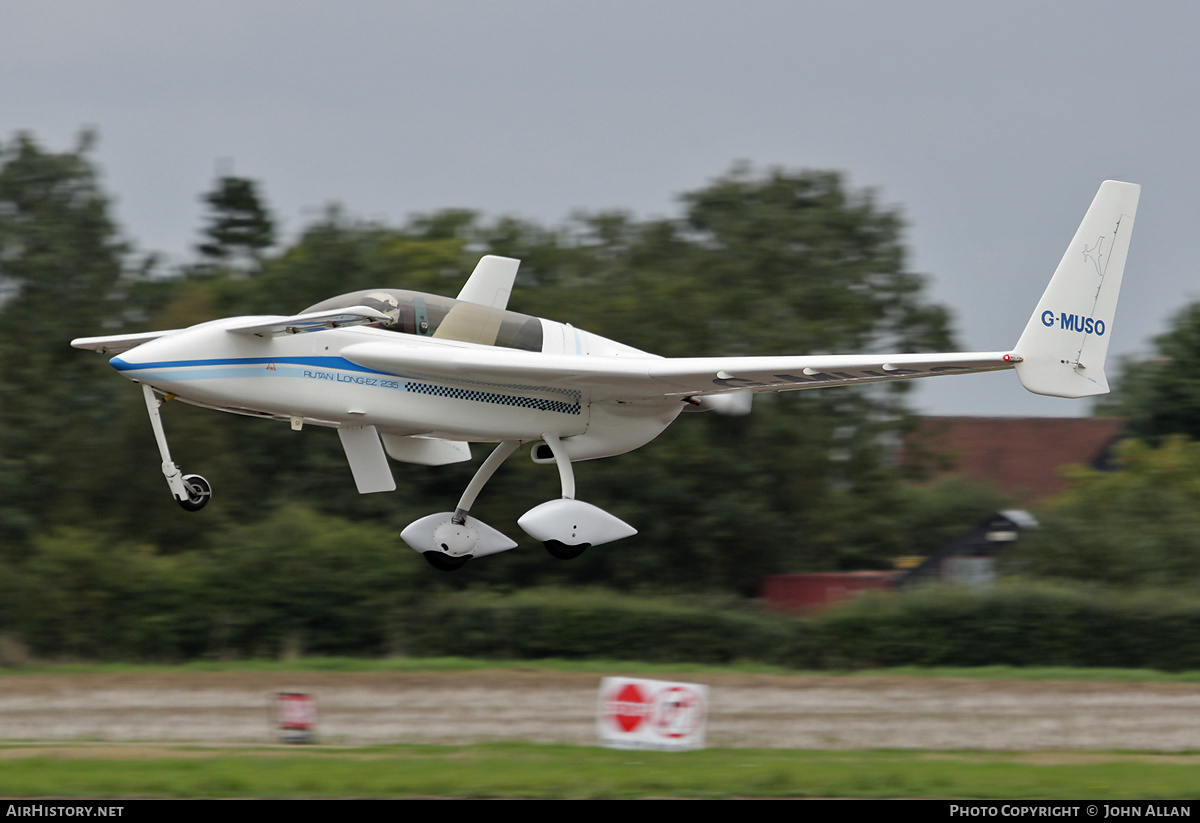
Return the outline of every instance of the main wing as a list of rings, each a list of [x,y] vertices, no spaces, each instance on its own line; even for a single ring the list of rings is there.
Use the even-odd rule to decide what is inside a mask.
[[[525,384],[570,388],[587,392],[592,401],[639,401],[673,399],[737,392],[770,392],[998,370],[1012,367],[1020,358],[1005,352],[925,354],[667,358],[643,356],[550,355],[506,349],[374,343],[352,345],[342,350],[342,356],[359,365],[404,377],[422,380],[466,381],[504,385]]]
[[[751,392],[782,391],[1016,368],[1023,384],[1033,392],[1064,397],[1083,397],[1108,391],[1104,363],[1130,237],[1141,187],[1118,181],[1103,182],[1013,352],[757,357],[660,358],[651,356],[551,355],[487,347],[365,343],[343,349],[342,356],[363,366],[415,379],[569,388],[586,393],[592,401],[640,401]]]

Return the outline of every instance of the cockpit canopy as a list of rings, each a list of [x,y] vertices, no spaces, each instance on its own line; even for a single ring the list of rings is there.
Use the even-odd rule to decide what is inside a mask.
[[[305,313],[363,306],[377,310],[387,315],[391,320],[378,326],[398,333],[540,352],[543,338],[541,320],[531,316],[457,300],[447,297],[400,289],[371,289],[340,295],[304,309]]]

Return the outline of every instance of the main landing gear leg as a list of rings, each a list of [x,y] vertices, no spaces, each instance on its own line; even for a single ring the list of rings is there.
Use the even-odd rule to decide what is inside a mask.
[[[542,438],[553,453],[560,476],[561,492],[562,499],[571,500],[575,499],[575,481],[571,462],[564,449],[561,440],[555,435],[546,432]]]
[[[211,486],[206,479],[198,475],[183,475],[179,466],[171,459],[159,408],[164,403],[170,398],[159,401],[150,385],[142,384],[143,393],[151,424],[162,459],[162,471],[172,494],[181,507],[188,511],[198,511],[210,501],[212,491]]]
[[[440,570],[451,571],[461,567],[469,559],[515,548],[517,544],[502,533],[468,514],[480,492],[498,468],[519,447],[519,441],[505,441],[500,443],[479,468],[462,495],[454,512],[444,512],[428,516],[413,522],[402,531],[401,537],[412,548],[422,554],[431,565]]]
[[[458,503],[452,519],[456,525],[463,525],[479,494],[498,468],[515,452],[519,445],[519,441],[506,441],[500,443],[486,459],[477,471],[465,490]]]
[[[637,533],[636,529],[612,515],[592,505],[575,499],[575,481],[570,459],[557,435],[544,433],[543,440],[552,452],[559,471],[562,498],[542,504],[527,512],[518,520],[518,525],[534,538],[542,541],[548,552],[557,559],[573,559],[581,555],[588,547],[614,541]]]

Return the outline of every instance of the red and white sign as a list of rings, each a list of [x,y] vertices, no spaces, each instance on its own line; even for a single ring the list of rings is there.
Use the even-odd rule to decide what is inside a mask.
[[[679,750],[703,748],[707,714],[707,687],[702,685],[643,679],[609,677],[603,679],[600,687],[597,723],[598,736],[602,745],[615,748],[645,748]]]
[[[311,695],[291,692],[276,693],[276,720],[283,742],[310,742],[314,736],[317,719],[315,699]]]

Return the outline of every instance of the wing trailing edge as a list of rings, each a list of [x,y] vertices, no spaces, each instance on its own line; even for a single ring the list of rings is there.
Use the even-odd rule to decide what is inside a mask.
[[[554,355],[486,347],[402,346],[389,343],[361,343],[343,349],[342,356],[362,366],[413,379],[503,384],[546,385],[585,391],[592,400],[648,401],[743,392],[771,392],[1007,369],[1014,365],[1013,355],[1003,352],[980,353],[680,358]]]

